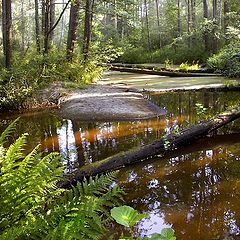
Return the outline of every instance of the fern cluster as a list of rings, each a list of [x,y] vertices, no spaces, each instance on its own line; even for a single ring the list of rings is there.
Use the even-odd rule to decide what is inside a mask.
[[[29,154],[24,154],[24,147],[26,143],[27,133],[18,138],[10,147],[4,147],[8,136],[14,130],[16,121],[4,131],[0,137],[0,202],[1,206],[0,215],[0,239],[83,239],[100,239],[105,230],[105,227],[110,218],[109,212],[109,208],[117,205],[122,195],[122,191],[118,186],[110,187],[115,177],[114,173],[86,180],[87,179],[68,190],[56,188],[56,182],[62,178],[63,173],[63,169],[60,163],[58,153],[52,153],[44,157],[38,152],[39,145]]]

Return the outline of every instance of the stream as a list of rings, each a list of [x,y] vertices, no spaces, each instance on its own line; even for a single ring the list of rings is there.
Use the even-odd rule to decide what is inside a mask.
[[[120,170],[117,181],[127,194],[124,198],[127,204],[142,212],[148,213],[150,217],[140,222],[136,227],[136,232],[143,236],[161,232],[162,228],[173,227],[177,239],[240,239],[240,119],[215,132],[211,138],[204,138],[192,145],[178,151],[163,159],[155,159],[128,167]],[[202,91],[158,93],[146,94],[145,97],[166,110],[168,115],[159,118],[141,121],[99,122],[74,121],[67,119],[58,118],[57,110],[21,114],[14,138],[28,131],[28,144],[29,150],[40,143],[42,150],[46,153],[54,151],[60,152],[62,156],[61,160],[65,167],[65,172],[69,173],[82,166],[130,149],[135,146],[143,145],[161,137],[175,129],[181,129],[194,124],[240,102],[240,92],[212,92],[206,90]],[[0,132],[18,115],[0,115]],[[204,111],[196,107],[196,105],[206,108]],[[110,228],[109,233],[117,231]]]

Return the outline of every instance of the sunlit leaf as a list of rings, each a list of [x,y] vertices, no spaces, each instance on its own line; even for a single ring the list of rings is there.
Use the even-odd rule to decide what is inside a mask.
[[[122,206],[120,207],[115,207],[112,209],[111,210],[111,215],[116,221],[118,223],[121,225],[128,227],[132,227],[133,226],[138,222],[144,218],[148,217],[148,215],[146,214],[138,214],[138,211],[129,206]]]

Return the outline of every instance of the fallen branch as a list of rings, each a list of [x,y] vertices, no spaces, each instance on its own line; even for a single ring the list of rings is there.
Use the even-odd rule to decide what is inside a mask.
[[[222,113],[215,117],[207,121],[198,124],[194,126],[182,131],[179,135],[169,135],[163,139],[157,140],[150,144],[141,147],[135,148],[131,150],[126,152],[122,152],[118,154],[100,161],[82,167],[72,174],[73,175],[68,176],[66,180],[58,183],[58,186],[66,188],[72,185],[76,184],[77,181],[81,180],[85,177],[93,176],[99,174],[118,169],[128,165],[143,161],[144,160],[152,158],[155,156],[163,156],[172,151],[178,148],[192,143],[198,139],[211,133],[225,125],[239,118],[240,118],[240,106],[238,106]],[[166,140],[169,144],[166,150]]]
[[[109,69],[113,71],[127,72],[134,73],[147,74],[164,76],[175,77],[201,77],[218,76],[222,76],[219,74],[208,73],[194,72],[196,73],[190,72],[171,71],[158,70],[142,69],[137,68],[119,67],[111,66]]]

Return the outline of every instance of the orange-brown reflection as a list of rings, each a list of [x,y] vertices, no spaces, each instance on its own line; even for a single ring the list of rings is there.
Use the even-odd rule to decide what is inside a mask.
[[[146,129],[163,131],[165,129],[166,125],[166,121],[165,119],[161,120],[157,119],[155,120],[151,120],[144,122],[140,122],[132,124],[123,124],[125,123],[120,124],[116,127],[112,127],[111,130],[94,129],[85,131],[83,134],[84,135],[86,140],[90,142],[94,142],[96,140],[96,136],[98,136],[105,139],[110,138],[117,138],[134,135],[134,134],[138,134],[142,132]],[[186,118],[185,116],[181,116],[181,117],[169,119],[169,125],[172,125],[176,120],[178,124],[180,124],[187,119]]]

